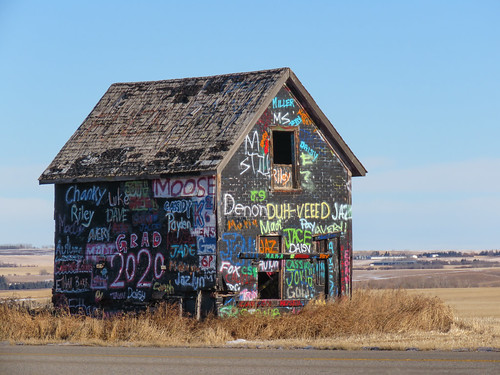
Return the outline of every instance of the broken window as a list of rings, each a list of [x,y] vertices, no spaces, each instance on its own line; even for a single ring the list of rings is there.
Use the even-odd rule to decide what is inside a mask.
[[[258,268],[258,287],[259,299],[281,299],[282,279],[281,260],[260,260]],[[258,253],[273,254],[281,253],[281,241],[280,236],[260,236]]]
[[[258,272],[258,283],[259,299],[280,299],[280,282],[281,278],[280,275],[280,271],[276,272]]]
[[[297,172],[296,131],[290,131],[274,130],[272,133],[272,185],[274,189],[283,190],[287,190],[297,188],[298,184],[297,177]]]

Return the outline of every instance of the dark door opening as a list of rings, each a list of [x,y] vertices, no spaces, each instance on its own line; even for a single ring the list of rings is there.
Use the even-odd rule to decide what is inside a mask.
[[[259,299],[280,299],[280,282],[281,278],[280,275],[280,271],[276,272],[258,272],[258,283]]]
[[[318,253],[322,253],[330,255],[328,259],[324,260],[318,260],[317,275],[317,285],[323,290],[326,297],[334,298],[339,296],[341,281],[340,258],[340,239],[337,234],[335,237],[315,240],[316,250]]]

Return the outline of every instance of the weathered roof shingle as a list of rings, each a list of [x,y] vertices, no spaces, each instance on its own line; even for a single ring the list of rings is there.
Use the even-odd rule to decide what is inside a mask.
[[[172,173],[188,173],[214,171],[230,149],[243,135],[250,123],[258,118],[271,98],[291,76],[296,78],[288,67],[270,70],[204,77],[133,83],[116,83],[111,86],[92,111],[39,178],[40,183],[61,183],[77,181],[91,181],[103,179],[153,178]]]

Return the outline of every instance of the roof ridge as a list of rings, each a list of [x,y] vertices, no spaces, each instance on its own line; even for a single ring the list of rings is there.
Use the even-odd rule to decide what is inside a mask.
[[[116,82],[110,85],[112,86],[127,85],[134,85],[151,83],[172,82],[177,82],[187,80],[205,80],[218,77],[243,76],[245,75],[260,74],[277,72],[282,71],[284,72],[292,69],[288,67],[280,67],[282,68],[277,68],[261,70],[242,72],[229,73],[212,75],[204,76],[199,76],[179,78],[168,79],[156,80],[136,81],[124,82]]]

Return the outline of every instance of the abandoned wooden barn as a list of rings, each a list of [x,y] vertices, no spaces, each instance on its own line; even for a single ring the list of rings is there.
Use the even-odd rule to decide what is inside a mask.
[[[351,294],[352,238],[351,200],[351,177],[365,175],[366,171],[289,67],[255,72],[161,81],[113,84],[39,178],[40,184],[55,184],[55,247],[53,300],[56,306],[68,306],[72,312],[117,311],[138,308],[160,300],[178,301],[187,312],[199,314],[214,311],[223,317],[251,310],[274,315],[299,309],[310,299],[323,295],[330,298]]]

